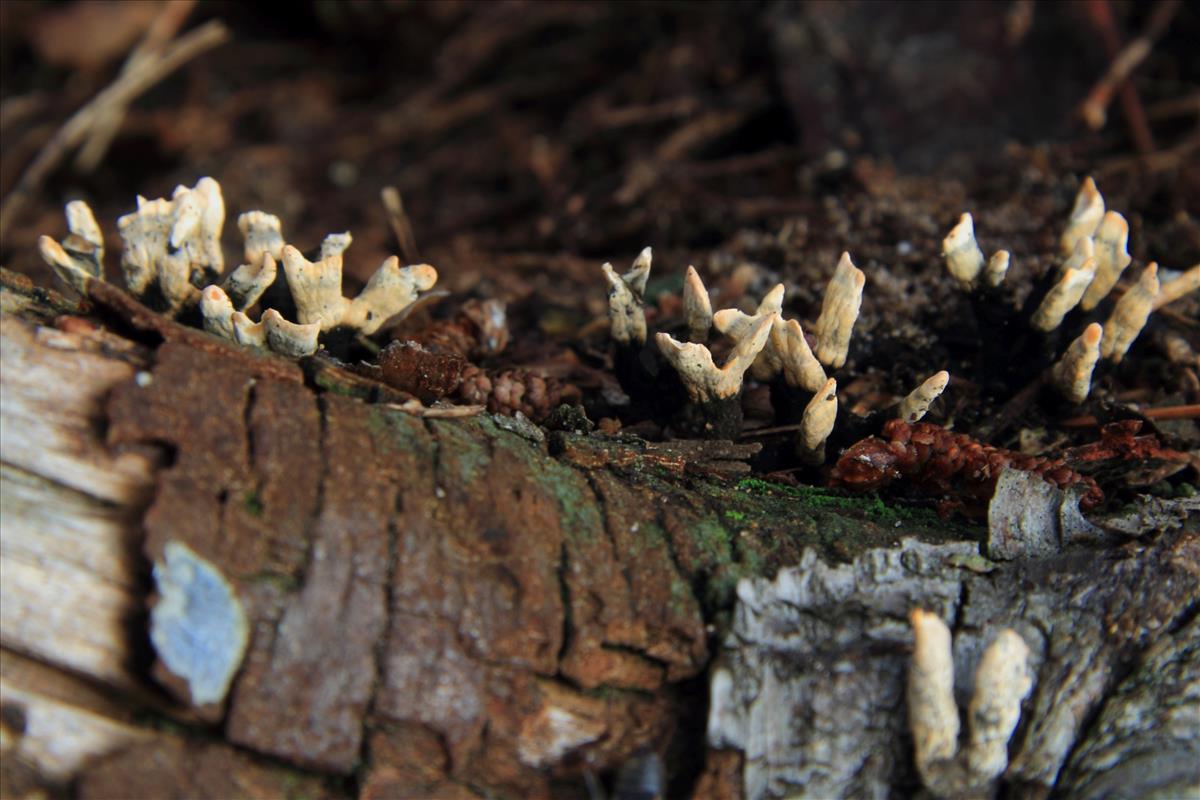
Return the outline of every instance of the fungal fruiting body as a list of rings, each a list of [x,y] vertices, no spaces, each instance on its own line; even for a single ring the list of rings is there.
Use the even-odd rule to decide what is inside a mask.
[[[1131,261],[1127,248],[1129,227],[1122,214],[1109,210],[1104,216],[1095,234],[1093,251],[1096,262],[1096,272],[1079,305],[1085,311],[1089,311],[1097,306],[1109,293],[1116,284]]]
[[[319,335],[336,327],[350,328],[369,337],[436,284],[437,271],[429,265],[400,266],[397,257],[388,258],[353,301],[342,296],[342,255],[353,240],[348,232],[325,237],[317,263],[307,261],[296,248],[285,243],[279,218],[259,210],[240,214],[237,225],[244,238],[244,262],[219,284],[214,282],[225,268],[220,239],[226,210],[218,182],[205,176],[192,188],[177,186],[170,200],[138,198],[138,210],[117,220],[124,245],[122,264],[127,289],[140,298],[159,303],[170,316],[197,307],[207,331],[223,338],[297,359],[317,351]],[[66,205],[70,234],[61,244],[44,235],[39,241],[40,252],[61,279],[83,294],[91,280],[102,279],[103,237],[89,207],[80,200]],[[246,313],[277,279],[281,261],[299,315],[298,323],[286,319],[277,311],[267,308],[257,324]]]
[[[650,271],[652,259],[652,248],[646,247],[640,253],[629,272],[622,276],[617,274],[610,263],[602,264],[602,270],[609,284],[609,308],[610,332],[613,340],[622,345],[642,345],[647,339],[647,329],[643,304],[643,295]]]
[[[705,343],[713,323],[713,312],[708,292],[694,267],[689,265],[685,277],[683,291],[683,302],[684,316],[690,342]]]
[[[795,320],[780,320],[772,327],[769,345],[781,363],[784,380],[788,386],[795,387],[811,392],[818,392],[824,385],[827,377],[823,368],[810,348],[799,323]]]
[[[746,314],[736,309],[724,309],[713,314],[713,324],[719,332],[736,342],[742,341],[753,328],[764,318],[773,317],[779,321],[784,293],[784,285],[778,284],[764,296],[753,315]],[[770,342],[768,329],[768,339],[749,368],[750,376],[758,380],[768,380],[782,370],[782,364]]]
[[[827,367],[836,369],[844,366],[847,359],[851,334],[859,313],[865,281],[865,274],[852,263],[849,253],[843,253],[825,293],[821,313],[814,328],[819,343],[815,353],[819,361]]]
[[[1101,355],[1118,363],[1122,360],[1134,340],[1145,326],[1160,290],[1160,286],[1157,275],[1157,264],[1152,263],[1147,266],[1136,284],[1121,297],[1104,325],[1103,337],[1101,341]]]
[[[949,373],[945,369],[929,377],[901,401],[897,413],[898,418],[909,424],[915,423],[924,417],[932,403],[940,396],[948,384],[949,380]]]
[[[836,420],[838,407],[836,379],[829,378],[815,394],[804,410],[797,439],[797,449],[802,458],[811,463],[820,463],[824,461],[824,444],[832,431]]]
[[[910,729],[913,735],[915,764],[925,786],[938,797],[958,797],[986,792],[1008,765],[1008,742],[1020,719],[1021,704],[1033,687],[1028,668],[1029,649],[1020,635],[1010,629],[1001,630],[985,650],[976,669],[968,714],[968,736],[963,753],[959,749],[960,718],[954,698],[954,670],[951,633],[937,615],[917,608],[909,615],[915,637],[907,685],[907,699]]]
[[[1072,253],[1079,239],[1092,236],[1100,224],[1105,213],[1105,203],[1092,177],[1086,177],[1076,197],[1067,226],[1060,239],[1060,247],[1064,255]]]
[[[1103,330],[1099,323],[1091,323],[1080,336],[1074,340],[1063,357],[1053,368],[1051,379],[1054,385],[1066,399],[1073,403],[1082,403],[1090,393],[1092,374],[1100,356],[1100,346]]]
[[[963,213],[959,222],[943,240],[943,254],[946,259],[948,270],[965,288],[973,287],[980,272],[984,265],[984,255],[976,241],[972,216],[968,213]]]

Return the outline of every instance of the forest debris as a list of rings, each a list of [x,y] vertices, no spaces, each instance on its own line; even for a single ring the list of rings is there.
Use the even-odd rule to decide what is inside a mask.
[[[1126,292],[1117,303],[1105,324],[1101,344],[1101,355],[1118,363],[1122,361],[1125,354],[1145,325],[1153,309],[1154,303],[1160,291],[1160,286],[1157,276],[1157,264],[1151,263],[1145,269],[1136,284]]]
[[[1092,478],[1081,475],[1068,466],[1065,459],[1031,456],[991,446],[933,424],[921,422],[911,425],[899,419],[892,419],[884,424],[880,437],[867,437],[848,448],[835,465],[830,477],[833,484],[860,490],[880,488],[902,477],[938,494],[962,494],[966,500],[985,501],[993,497],[996,480],[1004,467],[1031,471],[1060,489],[1079,484],[1085,492],[1079,504],[1085,509],[1093,508],[1103,500],[1104,494]]]
[[[614,341],[621,345],[640,345],[646,341],[647,331],[643,303],[643,296],[652,263],[652,250],[646,246],[635,260],[631,270],[622,276],[617,275],[610,262],[603,264],[602,270],[609,284],[609,308],[610,332]]]
[[[910,723],[913,734],[916,766],[927,788],[938,797],[960,797],[984,790],[1003,772],[1008,762],[1008,741],[1020,718],[1021,703],[1033,687],[1028,672],[1029,649],[1019,634],[1010,629],[1003,629],[985,650],[976,670],[973,692],[968,710],[969,736],[965,753],[958,754],[959,719],[953,692],[953,661],[950,630],[936,614],[916,609],[910,615],[914,636],[914,646],[907,693]]]
[[[685,323],[688,331],[688,341],[696,343],[706,343],[713,320],[713,311],[708,293],[698,273],[693,266],[689,265],[685,277],[682,297]]]
[[[1068,544],[1104,540],[1103,532],[1084,518],[1078,506],[1083,491],[1076,487],[1069,491],[1060,489],[1040,478],[1036,473],[1004,467],[997,478],[995,491],[988,505],[988,527],[987,556],[997,560],[1046,557],[1058,552]]]
[[[1076,196],[1067,226],[1060,238],[1060,247],[1063,255],[1071,255],[1079,239],[1092,236],[1100,224],[1105,212],[1104,201],[1092,178],[1087,176]]]
[[[222,702],[245,654],[249,636],[248,623],[237,593],[216,567],[180,542],[167,541],[162,560],[156,562],[153,571],[159,598],[150,614],[150,637],[161,663],[174,675],[184,680],[189,691],[188,701],[197,707]]]
[[[415,395],[423,402],[428,403],[454,393],[461,386],[466,359],[457,353],[440,353],[432,352],[416,342],[396,342],[391,343],[379,354],[378,361],[382,380],[392,386]]]
[[[1080,303],[1082,310],[1089,311],[1097,306],[1116,284],[1131,260],[1127,249],[1129,228],[1128,224],[1122,215],[1113,211],[1107,211],[1104,216],[1094,236],[1094,252],[1097,267],[1095,277],[1087,289]]]
[[[1105,529],[1131,538],[1164,532],[1182,527],[1188,520],[1191,515],[1200,514],[1200,495],[1174,499],[1170,499],[1148,495],[1139,495],[1132,504],[1132,508],[1101,518],[1097,523]]]
[[[1070,402],[1076,404],[1084,402],[1090,392],[1092,375],[1100,356],[1100,344],[1104,328],[1098,323],[1090,323],[1080,336],[1075,339],[1062,357],[1053,368],[1051,378],[1052,385]]]
[[[737,336],[734,349],[723,367],[717,368],[708,347],[695,343],[679,343],[667,333],[661,332],[656,335],[656,341],[663,355],[679,374],[692,402],[704,403],[733,398],[741,391],[743,376],[765,346],[777,314],[771,314],[757,319],[751,325],[730,327],[731,335]]]
[[[897,417],[910,424],[917,422],[924,417],[932,403],[940,396],[948,384],[949,378],[949,372],[942,370],[929,377],[902,400],[898,408]]]
[[[827,287],[820,315],[814,329],[818,340],[816,355],[824,366],[836,369],[845,365],[852,331],[859,312],[866,275],[854,265],[848,252],[844,252]]]
[[[949,272],[965,289],[973,287],[980,272],[984,266],[984,256],[976,241],[971,213],[962,213],[959,222],[943,240],[943,252]]]

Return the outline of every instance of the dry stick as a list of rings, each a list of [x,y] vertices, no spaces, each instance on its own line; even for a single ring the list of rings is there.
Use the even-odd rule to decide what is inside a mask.
[[[1171,420],[1200,418],[1200,405],[1182,405],[1144,409],[1137,412],[1142,416],[1152,420]],[[1097,425],[1099,421],[1095,416],[1085,415],[1065,420],[1061,424],[1068,427],[1088,427]]]
[[[48,174],[56,168],[68,151],[82,143],[94,124],[109,108],[126,104],[190,60],[227,40],[230,32],[223,23],[214,20],[188,33],[166,49],[160,58],[139,67],[136,71],[121,75],[109,86],[67,120],[27,167],[17,184],[0,205],[0,239],[4,235],[14,218],[28,200],[38,189]]]
[[[1179,0],[1159,0],[1141,35],[1124,47],[1120,47],[1120,37],[1107,0],[1092,0],[1088,4],[1089,14],[1102,37],[1112,60],[1108,69],[1091,91],[1080,107],[1079,112],[1086,123],[1095,131],[1104,126],[1107,108],[1115,91],[1120,89],[1124,112],[1137,148],[1143,156],[1156,150],[1146,116],[1133,85],[1128,80],[1128,76],[1151,52],[1155,41],[1164,33],[1180,4]]]
[[[381,198],[388,216],[388,222],[399,245],[405,263],[419,263],[420,258],[412,225],[405,211],[401,195],[398,189],[393,186],[387,186],[381,192]]]
[[[142,39],[127,58],[121,70],[122,76],[132,73],[158,58],[162,51],[175,36],[194,8],[196,0],[168,0],[152,21]],[[85,142],[76,156],[75,168],[83,173],[90,173],[99,165],[118,131],[127,111],[127,104],[113,104],[94,123]]]

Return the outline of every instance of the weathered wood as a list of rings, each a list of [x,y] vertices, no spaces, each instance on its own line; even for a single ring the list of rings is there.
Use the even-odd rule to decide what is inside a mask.
[[[6,665],[0,696],[9,715],[37,720],[6,740],[40,781],[58,782],[75,772],[82,796],[103,796],[148,758],[160,764],[136,785],[147,791],[277,793],[281,781],[303,783],[317,796],[389,797],[412,785],[428,796],[586,796],[582,773],[611,771],[639,752],[700,752],[713,638],[738,602],[720,664],[710,731],[707,770],[695,785],[697,796],[887,793],[913,786],[900,693],[909,633],[902,616],[920,602],[959,622],[956,654],[967,668],[996,624],[1016,624],[1039,655],[1039,680],[1008,777],[1043,789],[1054,786],[1072,745],[1089,736],[1080,726],[1114,688],[1119,669],[1185,614],[1196,596],[1195,535],[1186,528],[1132,549],[995,565],[978,558],[979,531],[957,528],[926,513],[814,489],[775,486],[739,476],[744,450],[716,445],[650,445],[633,438],[554,432],[548,436],[490,418],[426,420],[340,392],[378,397],[363,381],[315,380],[290,364],[246,353],[113,298],[106,308],[148,335],[139,343],[77,321],[56,326],[5,291],[4,337],[0,641]],[[184,545],[228,584],[250,623],[249,648],[224,702],[193,704],[189,681],[147,650],[148,609],[155,601],[151,569],[173,545]],[[71,674],[120,693],[115,703],[46,687],[79,683]],[[771,591],[785,594],[782,620],[749,627]],[[685,791],[702,765],[673,762]],[[792,565],[774,584],[737,581]],[[183,727],[168,737],[148,722],[165,716]],[[218,723],[226,744],[192,740]],[[1051,629],[1073,631],[1070,637],[1037,637]],[[779,733],[767,754],[764,730]]]

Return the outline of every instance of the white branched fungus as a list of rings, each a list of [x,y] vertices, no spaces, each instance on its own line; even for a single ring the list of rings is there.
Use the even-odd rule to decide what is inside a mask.
[[[849,253],[843,253],[825,293],[822,309],[814,330],[818,340],[816,356],[824,366],[836,369],[845,365],[852,331],[859,312],[866,275],[852,263]]]
[[[949,272],[966,288],[973,287],[984,264],[984,255],[977,243],[974,232],[972,215],[968,213],[963,213],[959,222],[943,240],[943,252]]]
[[[950,374],[944,370],[931,376],[904,398],[899,405],[897,417],[910,424],[918,421],[924,417],[930,406],[942,393],[948,384]]]
[[[778,284],[764,296],[753,315],[748,315],[737,309],[724,309],[713,314],[713,323],[719,332],[735,341],[743,340],[749,331],[763,319],[773,315],[777,317],[781,313],[784,290],[783,284]],[[750,369],[751,376],[758,380],[768,380],[781,371],[782,365],[769,340]]]
[[[950,630],[937,615],[917,609],[909,615],[914,630],[914,645],[907,690],[910,726],[914,741],[914,759],[925,786],[939,797],[972,796],[984,792],[1008,765],[1007,745],[1019,720],[1021,703],[1033,687],[1028,671],[1029,648],[1018,634],[1010,629],[1002,630],[985,650],[977,667],[968,713],[969,734],[964,754],[958,751],[960,720],[954,697],[954,669]]]
[[[907,697],[910,727],[914,742],[914,755],[917,768],[926,783],[934,765],[953,758],[956,754],[960,722],[953,691],[954,682],[951,633],[938,615],[916,608],[909,616],[915,638],[908,678]]]
[[[265,327],[267,346],[273,351],[290,358],[298,358],[316,353],[318,337],[321,331],[320,323],[300,324],[290,322],[274,309],[268,309],[262,313],[262,323]]]
[[[1063,254],[1073,253],[1077,241],[1081,238],[1093,236],[1101,222],[1105,212],[1105,203],[1092,178],[1086,177],[1076,197],[1067,227],[1060,239],[1060,246]]]
[[[688,266],[685,278],[682,298],[685,324],[687,328],[689,341],[697,343],[706,343],[713,320],[713,313],[709,295],[698,273],[693,266]]]
[[[244,310],[254,304],[277,277],[277,266],[282,257],[284,242],[279,217],[260,211],[251,211],[239,215],[238,227],[244,238],[244,263],[228,275],[223,287],[237,309]]]
[[[137,211],[118,219],[118,228],[124,243],[122,264],[127,286],[135,295],[142,296],[154,285],[158,287],[169,313],[175,313],[198,298],[198,289],[191,283],[193,271],[220,275],[224,267],[220,236],[225,210],[220,188],[215,179],[202,177],[193,189],[177,186],[171,200],[161,199],[149,201],[139,196]]]
[[[716,367],[710,350],[706,346],[696,343],[681,343],[673,339],[669,334],[661,332],[656,335],[657,344],[663,355],[677,371],[691,400],[697,403],[706,403],[735,397],[741,389],[743,377],[766,344],[772,326],[777,316],[769,315],[758,320],[737,342],[726,364],[720,368]]]
[[[1088,258],[1077,268],[1069,268],[1065,270],[1057,284],[1049,291],[1033,314],[1031,324],[1038,330],[1045,332],[1053,330],[1061,324],[1063,319],[1079,302],[1096,273],[1096,263],[1094,258]]]
[[[225,282],[225,289],[235,307],[242,311],[255,304],[266,290],[273,284],[277,277],[277,263],[271,255],[264,253],[259,264],[248,263],[241,265],[228,276]]]
[[[1022,637],[1010,628],[1001,631],[984,652],[977,668],[971,700],[968,707],[969,737],[967,748],[967,773],[989,782],[998,777],[1008,765],[1008,742],[1019,721],[1022,701],[1032,689],[1032,681],[1028,673],[1029,649]]]
[[[232,341],[236,340],[235,330],[233,322],[234,306],[226,292],[216,285],[210,285],[201,292],[200,308],[205,330],[215,335]]]
[[[1160,291],[1152,307],[1156,310],[1185,296],[1200,289],[1200,264],[1199,264],[1171,279],[1161,283]]]
[[[609,311],[611,335],[616,342],[623,345],[641,345],[646,341],[647,330],[643,306],[643,295],[650,271],[652,258],[651,248],[646,246],[638,256],[629,272],[622,276],[618,275],[610,263],[602,264],[602,270],[609,284]]]
[[[1065,398],[1074,404],[1082,403],[1090,393],[1092,374],[1100,356],[1100,344],[1104,328],[1098,323],[1090,323],[1081,335],[1074,340],[1058,363],[1053,367],[1052,382]]]
[[[265,350],[269,347],[268,342],[265,322],[254,323],[244,312],[235,311],[232,316],[232,321],[236,341],[241,345]]]
[[[1089,311],[1097,306],[1111,291],[1132,259],[1127,250],[1129,229],[1128,224],[1122,215],[1113,211],[1108,211],[1104,216],[1094,236],[1094,255],[1097,267],[1095,277],[1087,289],[1080,303],[1082,310]]]
[[[1157,274],[1157,264],[1151,263],[1145,269],[1136,284],[1127,291],[1118,302],[1104,325],[1101,347],[1101,356],[1119,363],[1148,320],[1160,291],[1160,286]]]
[[[301,325],[319,324],[321,332],[340,326],[355,328],[368,336],[414,301],[420,291],[429,289],[436,283],[437,273],[433,267],[424,264],[400,268],[397,256],[389,257],[370,279],[358,297],[351,301],[342,295],[342,276],[343,252],[349,241],[347,233],[328,237],[322,247],[322,257],[311,263],[294,246],[286,245],[282,253],[283,266]]]
[[[820,363],[813,354],[808,344],[798,321],[781,319],[772,328],[770,340],[768,346],[781,361],[784,378],[787,385],[800,388],[810,392],[817,392],[825,384],[827,377]]]
[[[1006,250],[999,250],[989,259],[985,271],[985,284],[990,287],[994,288],[999,286],[1004,280],[1010,265],[1010,253]]]
[[[838,407],[836,380],[830,377],[814,395],[803,411],[797,443],[802,452],[812,454],[821,452],[824,444],[833,429],[836,420]]]
[[[1095,243],[1091,237],[1081,237],[1077,242],[1072,252],[1060,266],[1057,274],[1060,279],[1072,270],[1082,270],[1089,259],[1095,260]]]
[[[89,281],[103,276],[104,243],[101,231],[88,204],[83,201],[72,201],[65,206],[69,235],[60,243],[48,236],[40,236],[38,242],[40,254],[59,278],[81,294],[85,292]]]

